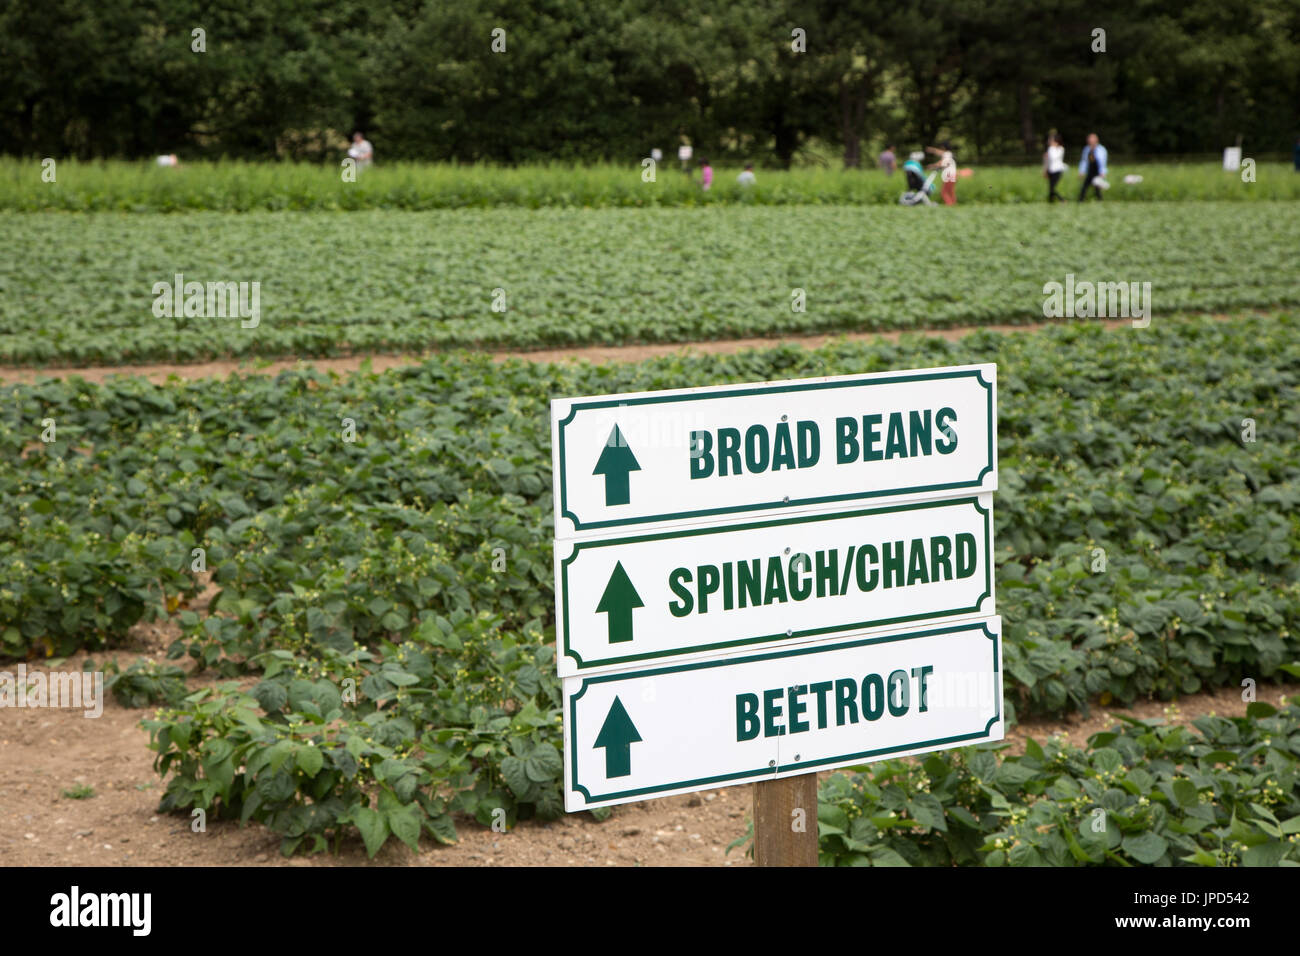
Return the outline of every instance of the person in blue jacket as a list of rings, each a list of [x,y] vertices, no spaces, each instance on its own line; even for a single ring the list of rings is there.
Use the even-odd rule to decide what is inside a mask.
[[[1085,201],[1087,192],[1090,186],[1094,189],[1098,200],[1102,200],[1102,189],[1106,187],[1105,178],[1107,171],[1107,160],[1108,156],[1106,148],[1100,144],[1098,134],[1090,133],[1087,138],[1079,166],[1079,175],[1084,178],[1079,197],[1079,202]]]

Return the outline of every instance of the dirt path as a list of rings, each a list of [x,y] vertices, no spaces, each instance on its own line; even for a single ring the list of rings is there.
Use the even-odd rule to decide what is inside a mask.
[[[616,807],[608,820],[600,824],[586,814],[567,815],[551,823],[524,822],[508,833],[496,833],[468,819],[457,820],[460,842],[453,846],[435,846],[425,840],[418,855],[393,841],[369,862],[358,839],[346,842],[340,856],[282,858],[277,837],[262,826],[210,821],[205,832],[193,832],[187,815],[156,813],[162,783],[153,771],[147,733],[138,723],[153,711],[124,709],[108,698],[101,717],[87,720],[80,710],[0,708],[0,844],[0,864],[21,866],[70,864],[99,865],[412,865],[417,866],[566,865],[609,866],[660,865],[719,866],[749,865],[741,849],[726,853],[726,846],[744,833],[753,795],[749,786],[734,787]],[[1147,700],[1126,711],[1098,707],[1088,719],[1024,722],[1007,735],[1013,751],[1022,753],[1026,736],[1042,739],[1065,732],[1073,743],[1083,744],[1089,735],[1114,724],[1113,712],[1185,722],[1203,714],[1243,715],[1246,707],[1237,689],[1230,687],[1182,698],[1175,706]],[[160,659],[168,637],[144,631],[130,647],[116,652],[123,667],[138,653]],[[1275,704],[1300,694],[1300,682],[1260,686],[1257,698]],[[66,794],[78,786],[93,788],[93,795],[78,800]],[[60,664],[60,670],[80,670],[82,656]]]
[[[630,362],[676,354],[732,354],[749,349],[791,344],[813,349],[840,339],[852,342],[879,340],[896,343],[902,336],[915,334],[953,341],[978,331],[1009,332],[1032,332],[1063,323],[1040,323],[1036,324],[967,326],[942,329],[843,333],[624,346],[593,346],[538,350],[501,350],[488,353],[496,360],[520,359],[541,362],[589,361],[593,363]],[[44,368],[0,367],[0,383],[28,384],[41,378],[79,376],[91,382],[101,382],[113,375],[136,375],[161,383],[174,376],[184,380],[225,377],[232,373],[274,375],[282,370],[310,366],[327,372],[352,373],[368,360],[375,372],[418,363],[437,354],[436,350],[416,353],[357,355],[334,358],[263,360],[255,358],[188,364],[156,364]],[[1130,326],[1130,320],[1097,320],[1105,328],[1112,329]],[[1221,320],[1232,316],[1217,315]]]

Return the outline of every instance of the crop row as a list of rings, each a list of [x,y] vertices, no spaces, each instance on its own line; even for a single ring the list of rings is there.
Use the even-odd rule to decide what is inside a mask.
[[[1281,710],[1255,701],[1244,718],[1201,716],[1189,727],[1131,720],[1090,737],[1085,748],[1052,738],[1042,744],[1030,739],[1022,756],[998,755],[994,746],[938,753],[917,761],[889,760],[859,773],[837,774],[824,784],[818,798],[823,865],[1037,866],[1140,865],[1261,866],[1300,865],[1300,706],[1293,702]]]
[[[215,642],[206,664],[282,646],[350,648],[406,634],[428,613],[489,613],[510,631],[551,629],[548,397],[995,360],[1000,367],[1000,483],[996,510],[1000,605],[1009,622],[1008,670],[1018,683],[1012,697],[1033,711],[1060,711],[1082,706],[1090,696],[1190,692],[1252,666],[1271,670],[1293,650],[1300,511],[1297,380],[1300,333],[1292,314],[1232,321],[1188,320],[1148,330],[1059,329],[1024,338],[985,333],[959,341],[837,344],[815,351],[786,347],[725,357],[674,358],[626,366],[496,365],[484,358],[457,354],[393,372],[335,380],[313,371],[158,386],[127,378],[96,386],[77,379],[8,387],[0,432],[0,486],[11,505],[0,517],[0,638],[12,654],[40,645],[58,655],[121,638],[145,614],[160,612],[163,596],[196,593],[195,548],[222,591],[196,633]]]
[[[1182,204],[956,208],[941,210],[837,207],[523,211],[515,209],[398,214],[367,211],[345,216],[199,213],[180,217],[40,214],[3,217],[13,248],[30,251],[0,260],[0,365],[68,365],[292,355],[312,356],[457,347],[530,347],[691,341],[745,336],[1035,322],[1051,314],[1044,290],[1051,282],[1075,289],[1073,315],[1084,315],[1091,284],[1095,313],[1162,320],[1177,311],[1300,305],[1289,252],[1300,247],[1300,220],[1288,203],[1187,203]]]
[[[746,203],[762,205],[842,204],[857,205],[894,204],[905,187],[901,173],[887,176],[880,170],[845,171],[834,169],[759,170],[757,183],[748,189],[734,182],[739,169],[716,168],[714,186],[707,194],[700,187],[700,173],[684,176],[675,160],[659,164],[649,182],[640,163],[573,168],[560,165],[509,168],[405,163],[376,165],[345,182],[340,167],[266,163],[199,163],[172,168],[125,162],[80,163],[56,158],[52,173],[36,159],[0,161],[0,211],[115,211],[119,212],[413,210],[502,207],[545,208],[689,206]],[[1210,164],[1113,164],[1107,202],[1210,200],[1245,201],[1300,199],[1300,180],[1286,164],[1269,162],[1255,166],[1253,181]],[[961,203],[1043,203],[1047,188],[1038,166],[1021,167],[975,167],[972,177],[959,180],[958,197]],[[1141,183],[1126,184],[1124,176],[1142,176]],[[1071,193],[1072,172],[1061,191]]]

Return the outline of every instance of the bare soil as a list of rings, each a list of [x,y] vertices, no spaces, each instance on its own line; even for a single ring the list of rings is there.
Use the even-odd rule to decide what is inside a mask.
[[[122,708],[107,693],[102,717],[86,719],[81,710],[0,708],[0,866],[100,865],[165,866],[279,865],[511,866],[727,866],[750,865],[741,848],[727,853],[727,845],[744,834],[752,805],[751,787],[739,786],[615,807],[611,818],[599,823],[587,814],[573,814],[549,823],[524,821],[507,833],[497,833],[466,817],[457,821],[460,843],[442,847],[424,839],[418,854],[391,840],[372,862],[357,839],[345,843],[340,854],[286,859],[279,853],[279,838],[259,824],[208,821],[205,832],[193,832],[189,816],[156,812],[163,785],[153,770],[147,732],[138,724],[153,711]],[[1246,705],[1238,689],[1230,687],[1182,698],[1174,704],[1143,700],[1129,709],[1095,708],[1089,717],[1027,721],[1008,731],[1010,750],[1020,753],[1028,736],[1041,740],[1060,733],[1076,744],[1115,724],[1114,713],[1185,723],[1202,714],[1243,715]],[[138,627],[129,646],[113,653],[124,667],[137,655],[162,660],[171,636],[155,624]],[[1257,698],[1277,705],[1300,693],[1300,682],[1259,686]],[[58,670],[80,670],[85,654],[58,664]],[[67,794],[77,787],[93,787],[93,795],[78,800]],[[28,672],[50,668],[30,663]],[[208,682],[192,678],[194,689]]]
[[[791,344],[813,349],[834,341],[898,341],[903,335],[920,335],[954,341],[977,331],[1010,332],[1034,332],[1063,322],[1014,325],[991,325],[899,331],[843,333],[734,339],[688,343],[645,344],[618,346],[594,346],[536,350],[499,350],[488,353],[497,361],[516,359],[541,362],[633,362],[675,354],[732,354],[749,349]],[[160,384],[173,377],[183,380],[225,377],[233,373],[274,375],[284,370],[312,366],[324,372],[355,373],[368,360],[374,372],[418,363],[438,353],[427,351],[416,353],[355,355],[329,358],[267,360],[254,358],[185,364],[156,364],[43,368],[0,367],[0,383],[28,384],[40,379],[78,376],[92,382],[101,382],[115,375],[141,376]],[[1108,329],[1130,326],[1131,319],[1095,320]]]

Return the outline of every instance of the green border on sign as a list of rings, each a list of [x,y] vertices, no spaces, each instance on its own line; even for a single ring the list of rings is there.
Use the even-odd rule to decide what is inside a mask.
[[[933,500],[906,505],[775,519],[730,526],[699,529],[676,529],[648,535],[577,542],[569,556],[561,561],[562,620],[558,622],[559,653],[574,662],[579,670],[720,650],[782,640],[810,637],[904,624],[969,613],[979,613],[982,602],[993,594],[993,566],[990,511],[981,506],[977,497]],[[893,618],[868,619],[823,627],[759,635],[680,648],[623,655],[587,663],[570,645],[570,621],[569,568],[581,551],[635,542],[685,538],[872,515],[891,514],[945,507],[970,503],[982,517],[984,526],[985,570],[984,590],[972,606],[945,609]]]
[[[690,663],[652,669],[582,677],[582,688],[569,699],[569,732],[572,791],[581,793],[588,803],[648,795],[686,787],[700,786],[765,777],[772,774],[802,769],[813,770],[827,764],[859,760],[865,761],[920,747],[935,747],[989,738],[990,729],[1000,719],[1001,699],[997,700],[994,713],[982,730],[950,737],[927,740],[807,761],[801,761],[718,775],[605,794],[595,795],[578,782],[578,754],[576,704],[589,686],[606,682],[797,656],[840,649],[901,641],[978,629],[992,642],[993,674],[1000,672],[998,636],[989,629],[985,620],[918,632],[799,647],[746,657]]]
[[[559,506],[561,516],[571,520],[575,530],[605,528],[745,512],[891,496],[899,496],[982,487],[985,474],[993,470],[994,437],[993,402],[993,383],[983,380],[980,368],[961,371],[892,376],[878,379],[781,385],[738,389],[722,393],[717,392],[698,395],[649,396],[635,399],[619,399],[573,403],[568,416],[558,423],[559,455]],[[985,388],[988,442],[986,464],[976,479],[969,481],[938,483],[907,487],[756,503],[718,508],[693,510],[585,523],[570,509],[567,490],[565,429],[581,410],[705,400],[837,388],[853,388],[911,382],[961,378],[972,377]]]

